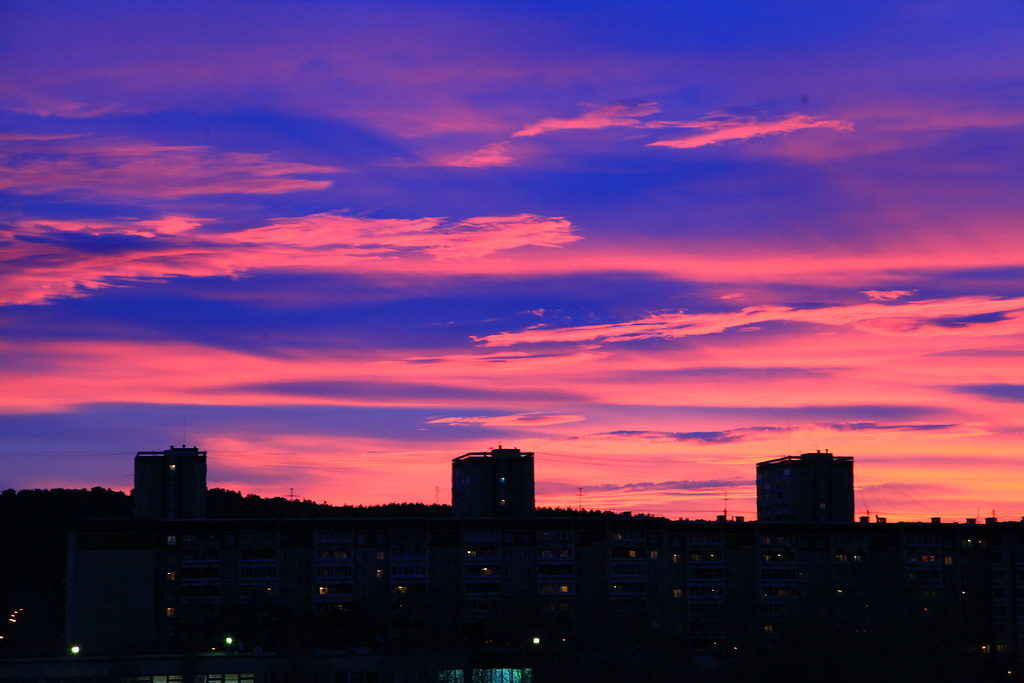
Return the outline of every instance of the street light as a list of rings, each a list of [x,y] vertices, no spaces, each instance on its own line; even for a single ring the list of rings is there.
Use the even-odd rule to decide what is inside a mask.
[[[70,649],[71,654],[76,655],[80,654],[80,646],[76,645],[72,645]]]

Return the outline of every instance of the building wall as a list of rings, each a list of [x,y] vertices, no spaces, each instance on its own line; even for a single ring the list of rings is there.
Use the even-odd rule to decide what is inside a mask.
[[[152,651],[156,644],[154,639],[159,635],[155,589],[157,578],[158,555],[152,550],[157,537],[148,529],[138,533],[125,533],[115,528],[106,532],[72,537],[69,549],[69,569],[67,581],[67,633],[69,645],[87,641],[95,651],[115,653]]]
[[[597,652],[646,653],[666,662],[688,657],[733,659],[766,655],[798,667],[831,653],[899,659],[934,651],[937,642],[953,654],[1018,662],[1022,644],[1017,622],[1024,613],[1024,523],[961,524],[847,524],[671,521],[658,518],[578,518],[515,519],[147,520],[84,523],[75,537],[70,568],[69,634],[90,651],[207,651],[229,634],[250,650],[303,653],[361,648],[398,655],[451,652],[573,655]]]

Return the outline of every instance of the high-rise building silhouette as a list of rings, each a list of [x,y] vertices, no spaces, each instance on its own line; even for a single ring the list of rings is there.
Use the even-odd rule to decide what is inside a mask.
[[[172,447],[165,451],[137,452],[134,464],[134,489],[132,494],[135,517],[169,519],[197,519],[206,517],[206,475],[207,471],[206,452],[195,447],[189,448],[184,446]]]
[[[458,517],[481,518],[509,517],[514,518],[531,517],[534,513],[534,453],[500,447],[489,452],[468,453],[452,460],[452,502],[453,514]]]
[[[827,451],[819,451],[757,463],[757,508],[759,521],[783,521],[849,523],[853,521],[854,513],[853,472],[853,457],[836,457]]]

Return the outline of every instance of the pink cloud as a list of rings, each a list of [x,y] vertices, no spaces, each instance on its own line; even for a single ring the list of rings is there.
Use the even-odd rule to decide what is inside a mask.
[[[553,248],[579,239],[568,220],[530,215],[478,217],[458,221],[439,218],[407,219],[377,219],[339,214],[316,214],[304,217],[273,220],[267,226],[231,233],[205,233],[203,219],[170,216],[158,220],[85,223],[72,221],[21,222],[10,228],[0,227],[0,235],[10,238],[1,260],[0,289],[4,294],[1,303],[44,303],[58,297],[78,296],[126,280],[183,276],[235,275],[261,268],[286,268],[331,271],[362,262],[388,260],[392,269],[417,269],[420,265],[407,257],[426,256],[445,261],[466,262],[499,252],[528,246]],[[90,236],[99,246],[114,238],[116,243],[107,250],[76,249],[80,236]],[[140,239],[128,243],[116,242],[116,238],[128,236]]]
[[[526,246],[556,247],[581,239],[572,232],[571,223],[563,218],[551,218],[528,214],[500,217],[478,217],[457,221],[439,218],[408,219],[373,219],[337,214],[318,214],[295,219],[283,219],[271,222],[268,226],[236,233],[237,241],[300,246],[307,248],[362,249],[379,254],[415,250],[443,259],[467,259],[478,258],[500,251]]]
[[[873,301],[891,301],[914,294],[916,290],[888,290],[884,291],[876,290],[865,290],[862,293],[868,296]]]
[[[447,417],[428,420],[428,424],[447,424],[457,426],[464,426],[475,425],[493,427],[536,427],[550,425],[563,424],[582,421],[587,418],[577,415],[547,415],[539,413],[530,412],[510,415],[470,417]]]
[[[204,146],[172,146],[119,138],[98,138],[82,136],[55,136],[23,135],[6,138],[8,143],[0,154],[0,189],[23,194],[38,194],[68,191],[104,198],[119,197],[170,199],[194,195],[233,193],[277,194],[305,190],[320,190],[332,185],[330,180],[310,180],[297,176],[310,174],[321,175],[341,172],[339,168],[276,160],[263,154],[216,151]]]
[[[473,338],[490,346],[505,346],[520,343],[559,342],[616,342],[656,338],[672,338],[714,334],[763,322],[801,322],[832,326],[846,326],[879,334],[908,335],[962,335],[974,333],[984,336],[1024,333],[1024,298],[1010,299],[995,299],[983,297],[960,297],[955,299],[914,302],[896,305],[866,304],[809,309],[797,309],[775,306],[756,306],[726,313],[690,314],[683,312],[655,314],[628,322],[560,328],[533,327],[521,332],[508,332]],[[959,317],[974,316],[993,313],[1007,313],[1005,320],[983,323],[943,326],[943,322]]]
[[[846,132],[853,130],[853,125],[850,121],[817,119],[806,115],[792,114],[785,118],[773,121],[756,120],[749,117],[735,117],[713,118],[688,122],[650,122],[647,127],[684,128],[691,128],[709,131],[704,133],[683,138],[651,142],[647,146],[660,146],[681,149],[690,149],[730,141],[746,140],[769,135],[786,134],[806,129],[823,128]]]
[[[645,125],[637,118],[651,115],[661,110],[655,102],[636,105],[611,105],[595,108],[577,117],[565,118],[545,118],[514,133],[512,137],[526,137],[564,130],[592,130],[611,127],[638,127]]]
[[[761,120],[748,116],[714,115],[695,121],[678,121],[674,120],[644,121],[640,119],[661,111],[657,103],[650,102],[637,105],[609,105],[597,108],[575,117],[563,118],[549,117],[514,132],[510,139],[490,144],[474,152],[443,163],[447,165],[470,167],[505,166],[514,162],[518,156],[513,154],[511,143],[516,138],[534,137],[559,131],[574,130],[597,130],[609,128],[643,129],[648,131],[672,128],[688,128],[708,131],[685,138],[650,142],[646,146],[661,146],[677,148],[694,148],[722,142],[744,140],[771,135],[786,134],[804,129],[824,128],[842,131],[853,130],[852,124],[847,121],[819,119],[797,114],[773,121]]]
[[[512,162],[513,158],[508,152],[509,143],[505,140],[488,145],[477,151],[445,163],[451,166],[473,168],[493,166],[505,166]]]

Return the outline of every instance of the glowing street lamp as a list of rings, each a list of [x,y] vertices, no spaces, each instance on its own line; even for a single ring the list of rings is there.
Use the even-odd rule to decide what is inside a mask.
[[[80,654],[80,646],[76,645],[72,645],[70,649],[71,654],[76,655]]]

